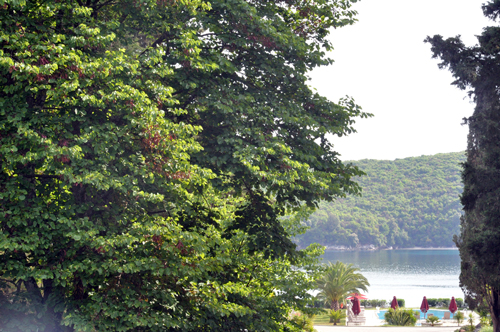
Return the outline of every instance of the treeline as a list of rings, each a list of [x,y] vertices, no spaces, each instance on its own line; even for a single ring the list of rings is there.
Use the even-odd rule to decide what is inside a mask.
[[[461,182],[461,164],[465,159],[464,152],[459,152],[392,160],[363,160],[352,162],[367,174],[357,180],[363,189],[361,197],[350,196],[333,202],[320,204],[320,209],[304,222],[310,229],[295,239],[300,246],[305,246],[315,242],[328,246],[344,246],[353,247],[372,244],[376,246],[415,247],[440,247],[453,245],[452,236],[459,233],[459,220],[462,208],[459,199],[463,186]]]
[[[379,307],[383,308],[390,307],[391,300],[376,299],[372,299],[370,300],[361,300],[360,303],[363,306],[367,308],[372,307]],[[448,307],[450,304],[451,298],[428,298],[428,303],[430,307]],[[323,301],[319,299],[314,301],[314,306],[318,308],[325,308],[330,309],[329,305]],[[461,298],[456,298],[457,308],[464,308],[464,300]],[[397,299],[399,307],[405,307],[405,299]]]

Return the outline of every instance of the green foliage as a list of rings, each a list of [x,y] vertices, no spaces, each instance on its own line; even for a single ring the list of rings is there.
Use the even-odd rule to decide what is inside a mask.
[[[500,72],[500,59],[498,51],[500,44],[500,29],[498,25],[486,27],[478,37],[478,44],[467,48],[459,37],[445,39],[438,35],[426,39],[432,46],[433,57],[442,59],[439,68],[449,68],[455,79],[454,84],[461,89],[468,90],[476,105],[473,115],[465,120],[469,127],[468,141],[466,154],[468,159],[463,164],[462,179],[465,187],[460,201],[464,207],[464,214],[461,220],[460,235],[453,238],[460,251],[461,265],[460,284],[466,296],[465,299],[472,310],[485,300],[488,304],[495,331],[500,331],[500,257],[500,221],[498,217],[500,213],[500,103],[498,91]],[[487,1],[482,7],[484,15],[495,22],[500,16],[500,0]]]
[[[438,323],[440,323],[439,318],[436,316],[429,316],[426,320],[426,322],[431,324],[431,326],[433,326]]]
[[[353,178],[363,174],[356,166],[341,164],[327,135],[343,136],[353,131],[354,117],[369,117],[349,97],[336,104],[314,93],[307,85],[307,70],[333,62],[323,56],[332,46],[327,36],[331,27],[342,27],[355,21],[350,1],[248,1],[155,0],[93,1],[34,1],[0,0],[0,236],[0,330],[9,331],[184,331],[299,330],[286,318],[294,308],[308,314],[309,291],[317,278],[319,249],[318,245],[299,252],[290,238],[303,230],[299,223],[318,202],[360,192]]]
[[[436,155],[399,159],[393,161],[363,160],[352,162],[368,175],[357,179],[363,190],[362,197],[347,197],[332,203],[322,203],[319,210],[303,223],[311,229],[296,238],[297,243],[303,247],[315,242],[325,245],[339,245],[355,247],[359,244],[364,245],[410,247],[415,246],[430,247],[453,246],[452,237],[459,232],[459,219],[462,208],[457,198],[462,191],[460,180],[460,163],[466,159],[463,153],[448,153]]]
[[[488,326],[490,325],[490,321],[488,317],[486,316],[480,316],[480,321],[478,322],[482,325],[480,326]]]
[[[449,298],[427,298],[427,299],[429,306],[434,307],[438,306],[443,307],[448,307],[451,301],[451,299]],[[463,299],[459,298],[456,298],[457,307],[462,307],[463,305]]]
[[[293,315],[291,320],[296,327],[298,327],[298,331],[303,332],[311,332],[315,331],[313,321],[313,315],[307,315],[299,312],[295,312]]]
[[[316,282],[316,286],[319,291],[317,296],[330,304],[330,308],[336,311],[339,311],[339,301],[343,301],[350,293],[360,293],[361,290],[366,291],[369,284],[368,280],[363,275],[359,273],[359,268],[355,268],[352,264],[345,264],[342,262],[338,261],[334,264],[329,262],[323,274]]]
[[[362,306],[369,307],[383,307],[387,305],[389,303],[385,300],[373,299],[369,300],[361,300],[360,303]]]
[[[469,330],[474,331],[475,329],[474,320],[474,316],[472,312],[468,315],[468,319],[467,319]]]
[[[481,332],[494,332],[493,330],[493,326],[482,326],[480,330],[478,331]]]
[[[383,315],[385,320],[388,325],[399,326],[415,326],[417,319],[413,310],[409,309],[397,309],[395,310],[391,308]]]
[[[324,309],[315,314],[313,318],[313,324],[317,326],[317,325],[324,326],[331,326],[332,324],[331,320],[329,316],[329,311],[328,309]],[[339,325],[345,325],[345,319],[342,319]]]
[[[344,319],[347,317],[346,312],[346,310],[330,310],[329,312],[330,322],[336,325],[343,319]]]
[[[402,308],[405,307],[405,300],[403,299],[397,299],[398,305],[398,307]]]
[[[455,313],[454,318],[457,322],[459,324],[460,324],[464,321],[465,317],[463,313],[464,312],[458,311],[459,312]]]

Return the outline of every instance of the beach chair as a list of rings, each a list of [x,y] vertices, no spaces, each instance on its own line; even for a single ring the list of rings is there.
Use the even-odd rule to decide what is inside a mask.
[[[444,312],[444,316],[443,319],[450,319],[450,312]]]

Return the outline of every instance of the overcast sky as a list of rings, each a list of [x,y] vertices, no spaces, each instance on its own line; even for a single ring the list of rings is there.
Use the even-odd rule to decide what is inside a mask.
[[[353,6],[359,12],[358,21],[354,25],[334,30],[331,36],[335,49],[331,54],[336,64],[311,72],[311,84],[322,95],[334,101],[345,95],[352,96],[365,112],[373,113],[375,117],[365,120],[358,120],[356,127],[358,132],[347,137],[334,139],[335,149],[340,152],[342,160],[379,159],[393,160],[399,158],[450,152],[464,151],[466,147],[467,126],[461,126],[462,118],[472,114],[474,106],[463,91],[450,84],[453,79],[450,71],[437,69],[438,60],[431,58],[430,45],[423,42],[426,36],[439,34],[446,38],[460,35],[467,45],[477,44],[475,36],[480,34],[483,27],[495,24],[482,16],[481,5],[486,0],[361,0]]]

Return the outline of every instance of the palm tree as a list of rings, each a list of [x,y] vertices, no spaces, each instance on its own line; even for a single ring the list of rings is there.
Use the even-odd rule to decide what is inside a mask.
[[[336,311],[339,310],[339,301],[343,299],[351,293],[360,293],[360,290],[367,291],[367,286],[370,285],[367,279],[361,274],[357,273],[359,269],[350,264],[346,265],[338,260],[334,265],[330,261],[323,277],[317,280],[317,287],[320,291],[317,297],[321,298],[330,303],[331,309]]]

